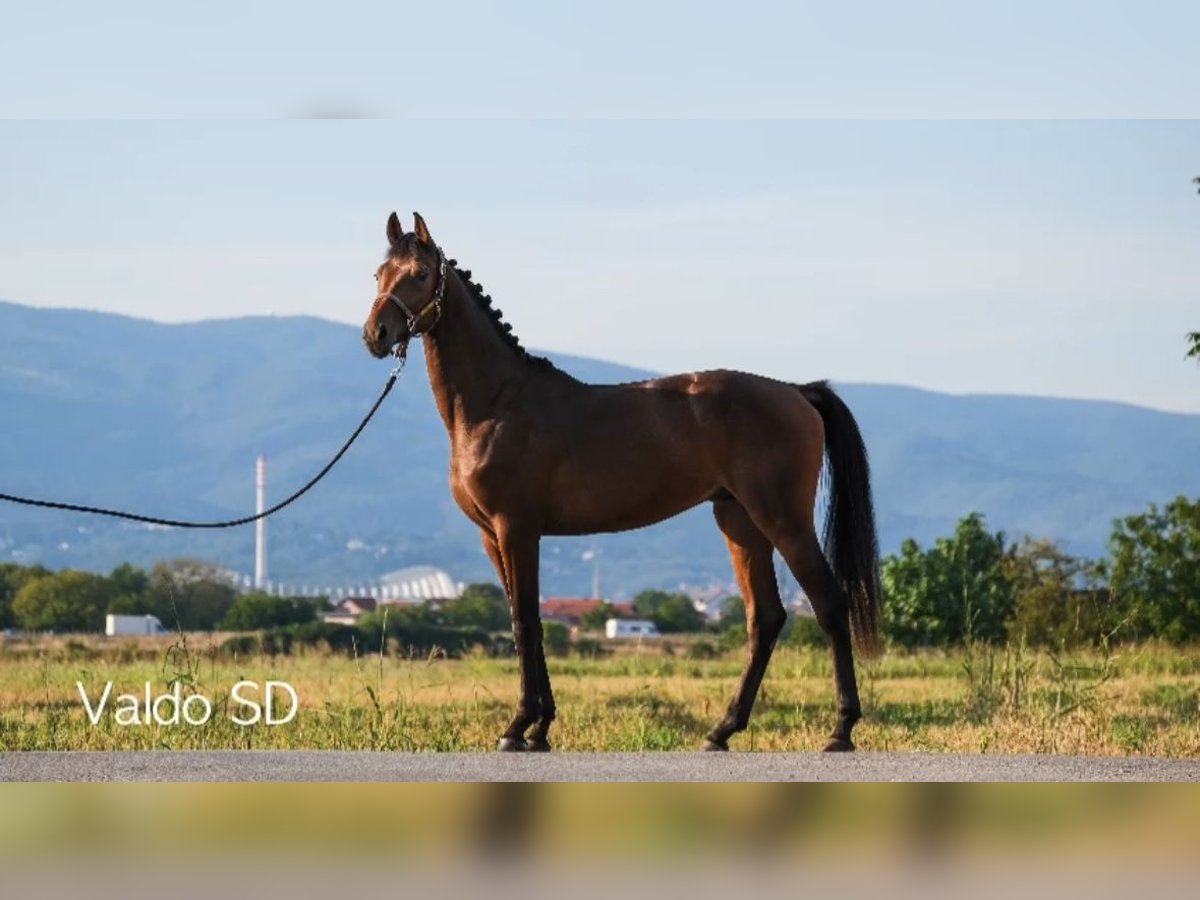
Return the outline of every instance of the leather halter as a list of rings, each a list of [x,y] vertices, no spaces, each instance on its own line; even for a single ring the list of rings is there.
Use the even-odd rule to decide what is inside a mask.
[[[394,288],[382,297],[393,302],[406,317],[410,337],[415,337],[430,333],[440,320],[446,284],[446,257],[439,247],[435,247],[438,255],[438,282],[432,299],[419,310],[412,311],[399,296],[394,293]],[[428,324],[423,326],[422,319],[428,317],[432,310],[432,319]]]

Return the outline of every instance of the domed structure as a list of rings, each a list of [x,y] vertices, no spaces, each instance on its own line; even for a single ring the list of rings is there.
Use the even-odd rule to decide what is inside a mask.
[[[421,602],[432,600],[457,598],[461,592],[460,586],[443,570],[426,565],[408,567],[385,574],[379,579],[380,589],[379,599],[383,602]]]

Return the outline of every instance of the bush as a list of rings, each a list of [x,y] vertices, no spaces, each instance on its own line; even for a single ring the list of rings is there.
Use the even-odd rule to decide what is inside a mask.
[[[740,628],[730,628],[719,631],[716,637],[717,644],[722,651],[728,651],[738,648],[747,646],[748,642],[748,636],[744,625]]]
[[[633,606],[636,615],[654,622],[662,634],[700,632],[704,630],[705,622],[704,618],[696,609],[689,596],[682,593],[670,593],[660,590],[646,590],[639,593],[634,597]]]
[[[717,658],[721,655],[721,650],[712,642],[708,640],[702,639],[696,641],[691,644],[688,650],[688,658],[695,660],[709,660]]]
[[[294,636],[288,628],[277,628],[263,632],[260,638],[261,652],[269,656],[284,655],[291,655],[294,641]]]
[[[467,586],[460,597],[442,603],[440,612],[444,623],[456,627],[496,631],[511,629],[511,617],[508,602],[503,591],[496,584],[486,583],[475,583]]]
[[[351,655],[356,652],[367,652],[366,644],[372,644],[369,652],[378,652],[381,646],[377,636],[372,643],[371,637],[356,626],[341,624],[311,621],[275,629],[289,632],[296,642],[309,647],[325,645],[332,651]]]
[[[247,631],[279,626],[312,622],[316,617],[316,607],[310,602],[296,598],[275,597],[259,592],[251,592],[237,597],[228,613],[224,616],[219,625],[222,630]]]
[[[1095,564],[1068,555],[1055,543],[1049,540],[1025,538],[1010,554],[1007,563],[1009,572],[1016,588],[1016,605],[1008,629],[1010,641],[1055,648],[1068,648],[1083,645],[1098,645],[1117,625],[1109,591],[1095,585]]]
[[[1005,567],[1006,547],[1003,533],[989,533],[982,516],[974,512],[957,523],[953,537],[936,539],[933,547],[925,551],[912,539],[904,540],[899,554],[886,557],[882,564],[883,605],[882,614],[883,630],[889,640],[904,646],[936,646],[957,645],[969,640],[996,642],[1004,639],[1014,603],[1015,589]]]
[[[245,657],[252,656],[262,652],[262,642],[259,636],[255,634],[233,635],[222,642],[218,649],[218,653],[223,656],[230,657],[234,656]]]
[[[543,645],[545,653],[552,656],[564,656],[568,653],[570,644],[570,635],[569,628],[561,622],[553,621],[543,621],[542,625],[543,637]]]
[[[581,637],[576,640],[572,646],[573,652],[581,658],[590,659],[597,659],[607,655],[609,652],[600,641],[594,638],[586,637]]]
[[[492,634],[487,644],[482,646],[487,655],[496,658],[507,658],[515,656],[515,644],[512,635],[496,634]]]
[[[781,640],[791,646],[806,648],[825,648],[829,646],[828,638],[814,616],[798,614],[790,617]]]

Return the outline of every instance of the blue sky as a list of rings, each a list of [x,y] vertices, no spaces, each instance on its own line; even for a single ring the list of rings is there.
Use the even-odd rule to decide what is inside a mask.
[[[1200,370],[1182,361],[1183,333],[1200,327],[1200,201],[1189,182],[1200,170],[1200,124],[1200,98],[1200,5],[1179,0],[854,3],[548,2],[338,3],[209,3],[189,6],[129,0],[118,7],[50,0],[7,10],[0,49],[0,201],[0,297],[30,304],[100,308],[169,321],[258,313],[307,313],[358,324],[365,313],[387,212],[422,210],[439,240],[484,281],[528,344],[670,371],[727,365],[796,380],[821,377],[911,384],[938,389],[1106,398],[1200,412]]]
[[[343,113],[396,116],[834,118],[1192,116],[1198,108],[1196,35],[1200,32],[1200,5],[1188,0],[1006,0],[1002,3],[931,0],[838,3],[687,0],[607,0],[603,4],[547,0],[316,3],[215,0],[193,5],[131,0],[107,4],[45,0],[7,6],[0,35],[0,114],[11,116],[268,116]]]
[[[1200,368],[1183,361],[1184,331],[1200,328],[1200,199],[1189,180],[1200,171],[1200,122],[533,121],[440,119],[396,121],[139,122],[2,122],[0,131],[0,298],[36,305],[88,307],[171,321],[255,314],[311,314],[359,325],[369,308],[387,212],[421,210],[439,242],[482,280],[527,344],[668,371],[728,366],[787,378],[902,383],[955,392],[1004,392],[1114,399],[1169,409],[1200,412]]]

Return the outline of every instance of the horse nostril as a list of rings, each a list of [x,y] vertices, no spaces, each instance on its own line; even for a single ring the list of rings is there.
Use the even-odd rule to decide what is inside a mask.
[[[376,341],[383,341],[386,335],[386,326],[382,323],[378,323],[375,332]]]

